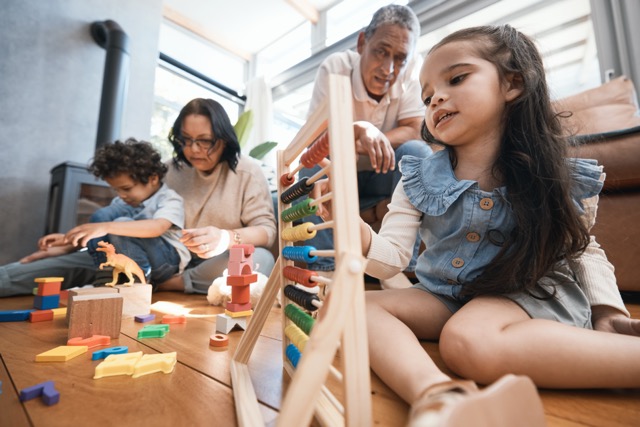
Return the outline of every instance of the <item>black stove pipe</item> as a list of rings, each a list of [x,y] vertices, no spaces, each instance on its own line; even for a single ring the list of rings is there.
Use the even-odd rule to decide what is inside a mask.
[[[90,27],[90,32],[95,42],[106,50],[106,54],[100,110],[96,143],[96,149],[105,144],[112,143],[120,137],[121,120],[123,113],[124,103],[127,95],[129,63],[128,42],[128,36],[116,22],[111,20],[93,22]]]

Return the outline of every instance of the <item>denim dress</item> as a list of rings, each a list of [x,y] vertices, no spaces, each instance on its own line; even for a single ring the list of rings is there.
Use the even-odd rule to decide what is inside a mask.
[[[454,174],[447,150],[442,150],[426,158],[405,157],[401,165],[404,190],[411,204],[423,214],[419,232],[427,248],[419,257],[416,268],[416,275],[419,281],[416,287],[421,288],[440,298],[453,312],[467,301],[459,297],[463,284],[472,281],[498,253],[515,226],[515,219],[510,207],[505,186],[489,191],[481,190],[476,181],[457,179]],[[598,195],[602,187],[600,179],[602,169],[594,159],[567,159],[567,166],[571,167],[574,184],[571,193],[574,202],[580,213],[585,213],[581,200]],[[576,283],[576,290],[567,290],[578,295],[563,296],[561,291],[557,298],[578,298],[580,306],[586,304],[577,323],[586,328],[586,319],[581,318],[590,314],[588,303]],[[505,295],[518,303],[533,317],[550,317],[537,312],[535,308],[527,307],[529,295]],[[575,282],[566,261],[561,271]],[[540,284],[554,285],[544,277]],[[530,304],[538,305],[536,298]],[[557,316],[550,316],[559,321]]]

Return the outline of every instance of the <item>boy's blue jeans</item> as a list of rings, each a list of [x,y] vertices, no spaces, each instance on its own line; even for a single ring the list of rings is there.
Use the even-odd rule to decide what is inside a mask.
[[[394,171],[384,174],[373,171],[366,171],[358,172],[359,211],[373,207],[379,202],[391,196],[402,176],[398,164],[404,155],[409,155],[421,158],[427,157],[432,151],[425,141],[411,140],[404,143],[395,149],[396,167]],[[324,249],[333,249],[334,245],[333,238],[333,232],[330,228],[323,230],[318,230],[315,237],[304,242],[301,244],[312,246],[319,250]],[[319,271],[331,271],[335,269],[335,260],[331,257],[319,257],[317,262],[308,265],[308,269]],[[416,235],[412,258],[406,270],[411,272],[415,270],[420,244],[420,236]],[[317,164],[314,168],[300,170],[299,178],[312,176],[321,169]],[[302,222],[310,222],[317,224],[324,222],[318,216],[313,215],[303,218]]]
[[[137,238],[113,235],[109,234],[89,241],[87,246],[97,268],[102,263],[107,261],[104,253],[96,251],[98,241],[110,242],[115,248],[116,252],[127,256],[136,262],[143,271],[150,283],[160,283],[167,280],[178,272],[180,258],[174,247],[168,242],[160,237],[152,238]],[[107,206],[96,211],[90,218],[89,222],[133,221],[134,208],[129,206],[118,207],[114,206]]]

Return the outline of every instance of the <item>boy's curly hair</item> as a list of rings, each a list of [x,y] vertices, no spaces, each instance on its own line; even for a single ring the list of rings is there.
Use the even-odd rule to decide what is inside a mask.
[[[129,138],[125,142],[117,141],[112,144],[105,144],[98,149],[92,162],[88,170],[101,179],[110,178],[122,174],[128,174],[132,180],[143,184],[147,184],[152,176],[157,175],[160,181],[162,181],[168,169],[166,165],[162,162],[160,154],[153,148],[149,142],[143,141],[138,141],[134,138]]]

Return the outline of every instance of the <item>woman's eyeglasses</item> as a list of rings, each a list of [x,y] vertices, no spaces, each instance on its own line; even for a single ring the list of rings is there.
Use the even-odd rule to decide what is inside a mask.
[[[202,150],[207,151],[216,146],[217,140],[210,139],[192,138],[182,136],[176,138],[177,142],[184,147],[191,147],[194,143]]]

